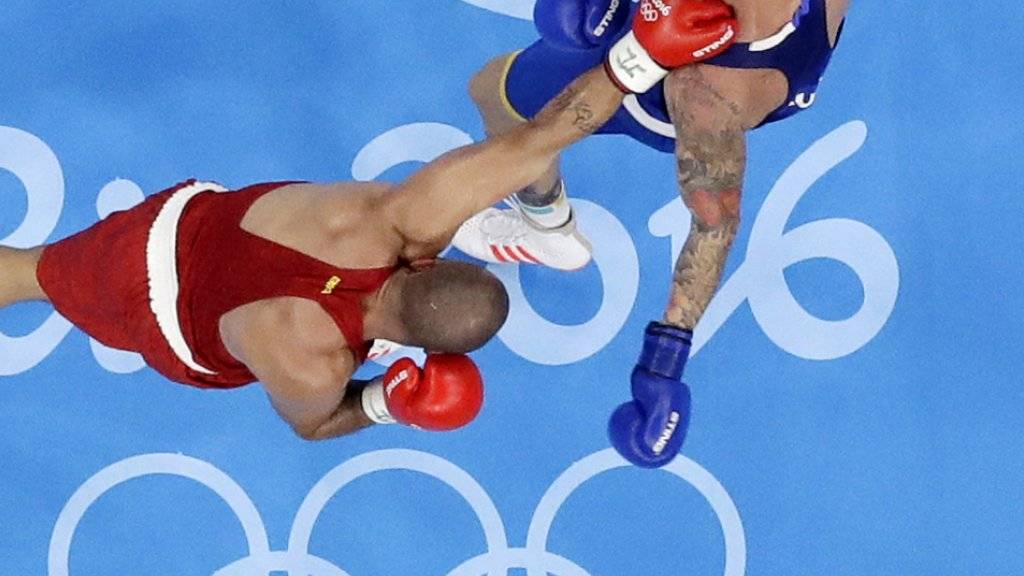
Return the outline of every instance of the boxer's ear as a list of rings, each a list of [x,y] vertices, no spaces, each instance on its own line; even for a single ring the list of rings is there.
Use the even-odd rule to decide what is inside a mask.
[[[433,266],[437,263],[437,258],[425,258],[423,259],[419,259],[409,263],[408,267],[414,271],[419,271],[424,270]]]

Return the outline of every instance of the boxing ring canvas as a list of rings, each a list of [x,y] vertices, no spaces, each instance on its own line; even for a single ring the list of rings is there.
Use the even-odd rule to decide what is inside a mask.
[[[574,275],[533,268],[495,267],[513,297],[511,317],[501,335],[475,356],[485,375],[486,405],[477,422],[447,435],[386,426],[316,445],[295,438],[257,386],[230,392],[199,391],[160,379],[134,356],[102,347],[41,304],[0,311],[0,569],[4,574],[345,575],[862,575],[1013,574],[1024,570],[1024,403],[1018,374],[1024,338],[1021,245],[1024,120],[1019,101],[1024,11],[1017,2],[997,0],[978,6],[856,3],[812,111],[752,133],[740,233],[721,289],[700,326],[687,378],[694,392],[693,422],[681,457],[663,471],[631,469],[608,448],[607,415],[625,399],[644,324],[661,313],[674,259],[690,223],[676,191],[673,159],[621,137],[589,138],[565,154],[565,173],[583,229],[595,243],[595,263]],[[465,88],[469,77],[490,58],[534,41],[530,0],[167,2],[7,0],[0,12],[0,244],[24,247],[59,239],[189,176],[234,187],[270,180],[401,179],[421,163],[484,135]]]

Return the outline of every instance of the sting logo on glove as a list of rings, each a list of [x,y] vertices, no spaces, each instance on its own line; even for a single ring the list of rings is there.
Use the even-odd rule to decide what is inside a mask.
[[[655,455],[660,455],[664,450],[671,439],[678,425],[680,417],[678,412],[673,411],[669,416],[668,422],[661,436],[655,444],[652,449]]]
[[[409,358],[399,359],[379,378],[364,388],[361,400],[364,413],[373,421],[382,424],[399,423],[426,430],[439,431],[453,430],[466,425],[474,419],[482,408],[484,391],[481,374],[469,356],[458,354],[429,354],[422,369]]]
[[[674,459],[682,445],[688,428],[690,411],[690,391],[681,378],[689,354],[692,332],[674,326],[653,322],[646,329],[641,355],[631,375],[632,400],[621,405],[614,411],[608,425],[609,437],[614,448],[628,461],[640,467],[651,468],[664,466]]]
[[[390,398],[395,388],[409,378],[409,369],[403,369],[388,380],[385,386],[385,392],[388,398]]]
[[[718,51],[730,41],[734,38],[735,34],[733,27],[729,26],[721,38],[707,46],[693,53],[694,58],[703,59]]]
[[[594,30],[593,35],[596,37],[601,37],[607,30],[609,26],[613,23],[613,19],[615,18],[620,5],[620,0],[612,0],[608,9],[597,26]]]

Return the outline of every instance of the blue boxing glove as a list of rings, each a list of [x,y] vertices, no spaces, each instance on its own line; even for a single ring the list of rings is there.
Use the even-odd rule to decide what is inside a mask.
[[[629,26],[632,3],[628,0],[537,0],[534,10],[534,22],[542,38],[551,45],[566,50],[588,50],[607,47]]]
[[[611,416],[608,429],[611,442],[618,453],[636,466],[654,468],[666,465],[676,456],[685,438],[690,418],[690,390],[681,378],[691,345],[692,331],[652,321],[646,328],[642,352],[631,376],[633,400],[619,406]]]

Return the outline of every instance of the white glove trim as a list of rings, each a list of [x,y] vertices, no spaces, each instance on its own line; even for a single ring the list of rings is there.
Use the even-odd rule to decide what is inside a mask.
[[[386,403],[385,393],[383,383],[383,377],[379,376],[364,387],[361,394],[361,405],[364,412],[369,419],[379,424],[393,424],[397,422],[391,415]]]
[[[636,38],[634,33],[631,31],[613,45],[607,56],[608,69],[614,80],[622,87],[634,93],[644,93],[654,86],[669,74],[666,69],[657,64]]]

